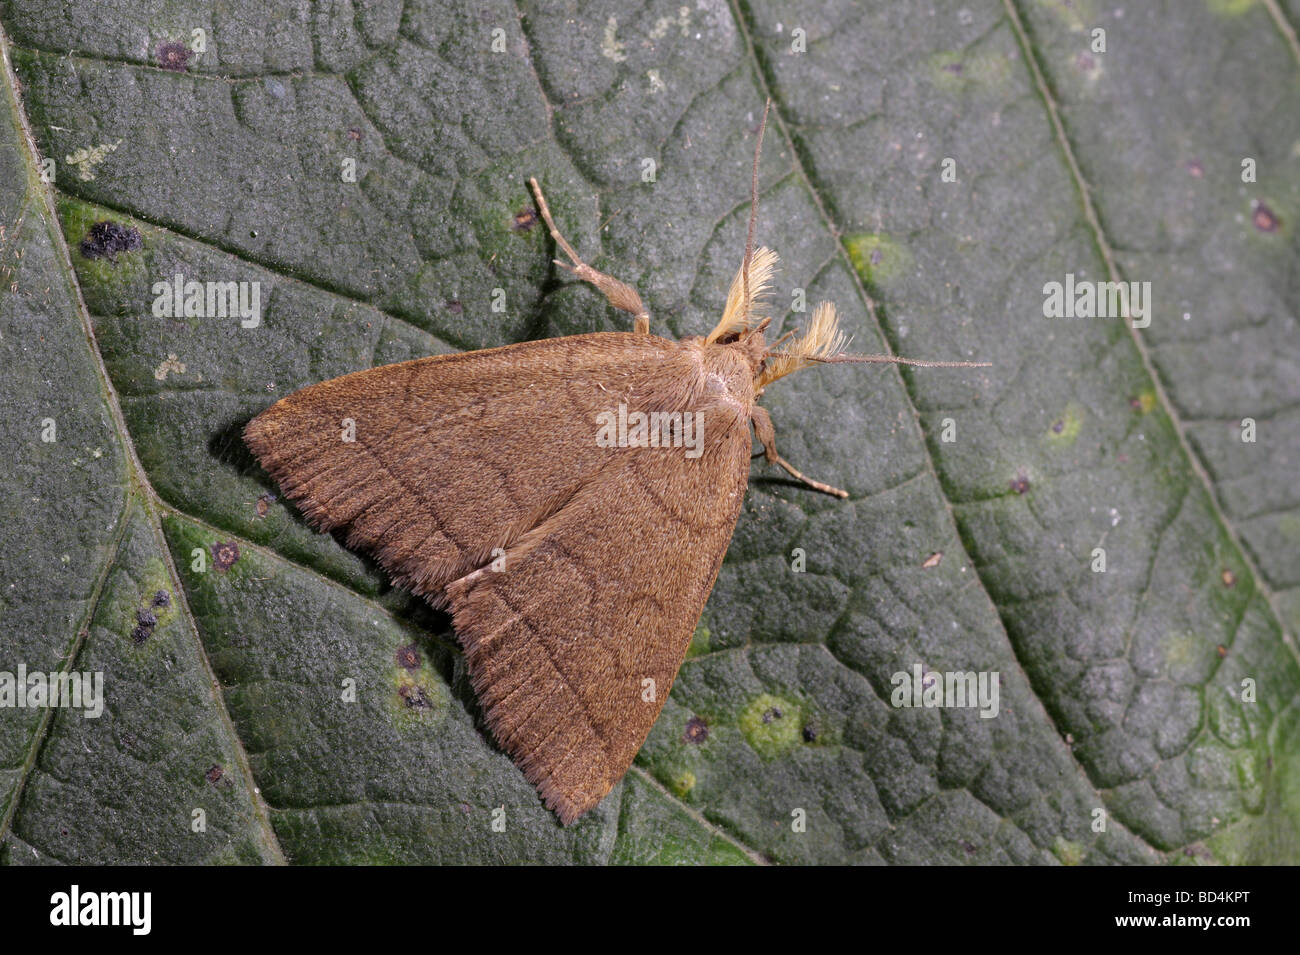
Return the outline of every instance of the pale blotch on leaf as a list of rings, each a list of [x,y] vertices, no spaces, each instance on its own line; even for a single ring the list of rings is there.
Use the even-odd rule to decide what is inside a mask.
[[[854,268],[866,284],[884,284],[901,277],[910,258],[902,246],[886,236],[868,233],[862,233],[844,237],[844,241]]]
[[[65,156],[65,162],[75,168],[81,181],[92,181],[96,178],[95,171],[96,167],[104,161],[110,153],[114,152],[120,144],[121,139],[114,143],[106,143],[91,147],[85,147]]]
[[[618,26],[617,18],[610,16],[605,25],[601,47],[602,56],[614,62],[623,62],[628,58],[625,50],[625,45],[622,41],[618,40],[616,35]]]
[[[1074,33],[1082,32],[1087,24],[1096,20],[1097,13],[1092,3],[1085,3],[1080,0],[1044,0],[1040,5],[1058,17],[1061,23],[1069,32]]]
[[[1189,631],[1170,633],[1163,644],[1163,654],[1170,679],[1199,679],[1199,671],[1204,668],[1205,655],[1209,649],[1208,644],[1194,633]]]
[[[401,728],[413,729],[420,725],[428,726],[441,720],[447,713],[449,702],[444,686],[423,655],[412,644],[398,649],[393,659],[395,664],[390,671],[394,695],[389,698],[393,706],[396,718],[394,722]],[[412,667],[407,666],[413,659],[416,665]]]
[[[684,659],[688,659],[709,653],[711,649],[711,630],[701,622],[697,626]]]
[[[161,561],[154,559],[145,565],[143,579],[136,606],[130,637],[137,646],[145,644],[154,634],[158,627],[166,626],[176,613],[168,586],[168,574]]]
[[[1157,399],[1153,390],[1145,390],[1138,395],[1130,399],[1130,408],[1143,414],[1148,414],[1156,407]]]
[[[695,774],[689,771],[683,771],[673,778],[671,787],[674,794],[680,797],[685,797],[693,790],[697,782]]]
[[[760,694],[746,706],[739,719],[739,727],[752,748],[764,759],[772,759],[785,754],[800,745],[803,738],[802,731],[806,721],[802,705],[796,701],[769,694]]]
[[[1075,866],[1083,863],[1087,850],[1083,844],[1058,836],[1052,846],[1052,852],[1062,864],[1069,866]]]
[[[1005,56],[992,52],[979,50],[971,52],[944,51],[931,56],[927,63],[930,81],[939,90],[952,94],[964,91],[967,87],[976,85],[994,89],[1006,86],[1012,74],[1009,62]]]
[[[1217,15],[1227,17],[1236,17],[1248,12],[1257,6],[1259,0],[1208,0],[1207,6],[1211,12]]]
[[[186,364],[180,361],[175,353],[168,353],[167,358],[155,368],[153,375],[157,381],[165,381],[169,373],[173,373],[180,374],[185,372],[186,368]]]
[[[1083,407],[1075,402],[1069,402],[1059,417],[1053,420],[1049,428],[1046,436],[1050,446],[1061,447],[1072,445],[1076,440],[1081,430],[1084,413]]]

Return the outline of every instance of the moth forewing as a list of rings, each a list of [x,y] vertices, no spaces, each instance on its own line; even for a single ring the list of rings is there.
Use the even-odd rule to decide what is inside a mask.
[[[302,389],[263,412],[245,428],[246,442],[315,527],[346,532],[349,544],[371,551],[397,582],[450,611],[486,721],[495,737],[566,823],[596,804],[625,773],[663,706],[727,548],[748,479],[753,368],[738,350],[634,333],[597,333],[454,355],[436,356],[360,372]],[[676,447],[598,447],[597,418],[620,400],[654,411],[703,414],[703,439],[698,456]],[[352,441],[343,440],[338,423],[353,420]],[[657,687],[652,699],[642,699],[645,680]]]

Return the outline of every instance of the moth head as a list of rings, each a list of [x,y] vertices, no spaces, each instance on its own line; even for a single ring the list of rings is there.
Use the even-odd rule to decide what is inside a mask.
[[[848,340],[839,329],[835,305],[823,301],[814,310],[806,328],[798,335],[791,333],[783,337],[772,350],[767,347],[764,334],[772,319],[759,313],[769,303],[771,280],[777,264],[777,254],[764,246],[757,250],[749,261],[748,280],[746,284],[746,267],[743,263],[732,282],[722,316],[705,340],[706,344],[740,346],[750,360],[756,393],[772,382],[812,363],[841,353]]]
[[[757,313],[766,305],[777,260],[776,253],[764,246],[754,251],[754,237],[758,208],[758,173],[761,145],[771,102],[767,99],[757,135],[751,178],[751,201],[745,255],[740,268],[731,284],[722,316],[711,332],[703,340],[705,345],[741,348],[751,368],[755,395],[760,395],[767,385],[799,369],[814,363],[887,363],[929,367],[988,367],[988,363],[974,362],[921,361],[890,355],[848,355],[843,352],[849,341],[839,328],[835,306],[829,302],[819,303],[802,333],[783,335],[769,350],[764,334],[772,319]]]

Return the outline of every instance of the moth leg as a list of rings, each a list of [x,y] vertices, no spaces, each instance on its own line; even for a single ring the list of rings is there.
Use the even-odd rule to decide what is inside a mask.
[[[776,449],[774,428],[770,416],[764,408],[754,404],[751,413],[751,419],[757,439],[762,444],[766,461],[780,466],[796,479],[818,491],[843,498],[848,498],[848,492],[818,481],[808,478],[780,456]]]
[[[540,213],[548,228],[551,236],[573,263],[554,260],[556,264],[570,271],[577,277],[592,284],[603,293],[611,305],[634,316],[634,332],[642,334],[649,334],[649,314],[636,290],[628,284],[596,270],[585,263],[556,227],[544,196],[536,179],[530,178],[529,183],[536,197]]]

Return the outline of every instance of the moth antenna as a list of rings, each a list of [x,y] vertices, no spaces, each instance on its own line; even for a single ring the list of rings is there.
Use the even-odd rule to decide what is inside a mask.
[[[772,347],[764,353],[764,357],[773,357],[779,354],[778,348],[787,340],[795,335],[796,331],[792,329],[779,337],[776,341],[772,343]]]
[[[888,355],[860,355],[837,354],[828,356],[804,355],[806,361],[825,363],[887,363],[923,367],[992,367],[992,362],[958,361],[941,361],[917,360]]]
[[[760,388],[805,366],[809,359],[839,354],[848,343],[844,335],[839,329],[835,306],[829,302],[821,302],[814,309],[808,324],[788,346],[778,349],[774,346],[765,355],[767,361],[757,383]]]
[[[738,334],[754,329],[757,324],[750,313],[752,309],[761,305],[767,293],[769,283],[777,262],[776,252],[761,246],[754,254],[748,270],[742,264],[731,284],[722,316],[705,340],[710,344],[730,334]],[[751,302],[747,311],[744,300],[746,277],[750,283]]]
[[[765,353],[766,364],[756,383],[758,388],[762,388],[774,381],[812,363],[885,363],[927,367],[990,367],[992,363],[964,361],[933,361],[908,359],[890,355],[849,355],[842,350],[849,344],[839,328],[835,307],[831,302],[821,302],[814,310],[810,321],[802,333],[783,349],[774,347]]]
[[[751,181],[751,206],[748,224],[746,246],[742,269],[744,287],[743,316],[748,317],[752,304],[749,280],[749,273],[754,252],[754,237],[758,207],[758,184],[759,164],[762,142],[764,135],[771,101],[769,96],[765,101],[765,106],[758,133],[753,159]]]
[[[754,243],[758,206],[758,174],[761,148],[771,104],[769,97],[765,104],[756,142],[751,173],[751,205],[748,223],[745,252],[741,267],[730,288],[722,317],[705,339],[708,344],[728,335],[748,331],[753,327],[752,311],[765,292],[777,260],[776,253],[766,248],[754,249]]]

